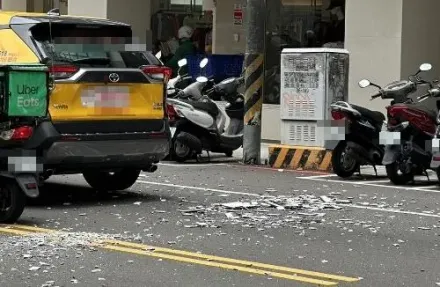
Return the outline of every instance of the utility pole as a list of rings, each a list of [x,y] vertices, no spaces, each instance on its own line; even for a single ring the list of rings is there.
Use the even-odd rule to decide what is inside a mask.
[[[246,45],[245,68],[245,97],[244,106],[245,110],[244,123],[243,150],[243,160],[244,164],[261,164],[261,123],[263,96],[264,68],[265,27],[266,16],[265,11],[265,0],[247,0],[246,13],[246,37],[247,41]]]

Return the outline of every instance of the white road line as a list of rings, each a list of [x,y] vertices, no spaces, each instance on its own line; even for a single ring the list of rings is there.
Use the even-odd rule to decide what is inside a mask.
[[[182,189],[197,190],[206,192],[207,191],[215,192],[225,194],[244,195],[254,197],[263,197],[262,195],[249,193],[245,192],[238,192],[218,189],[201,187],[188,186],[168,183],[154,182],[138,180],[137,182],[146,184],[178,188]],[[400,214],[413,215],[425,217],[429,217],[440,218],[440,215],[415,212],[392,209],[388,209],[380,208],[365,206],[361,206],[353,204],[338,204],[338,206],[343,207],[349,207],[359,209],[374,211]]]
[[[210,188],[189,186],[174,184],[155,182],[139,180],[137,182],[146,184],[162,186],[179,188],[182,189],[188,189],[193,190],[208,191],[226,194],[244,195],[248,196],[257,197],[262,197],[260,196],[262,195],[243,192],[239,192],[224,190]]]
[[[197,168],[201,167],[205,167],[222,166],[226,166],[228,165],[224,163],[220,163],[204,164],[200,164],[196,163],[192,164],[180,164],[162,163],[158,163],[159,166],[179,167],[197,167]]]
[[[350,205],[344,205],[342,204],[338,206],[345,207],[352,207],[352,208],[368,210],[383,212],[396,213],[401,214],[414,215],[426,217],[429,217],[440,218],[440,215],[436,214],[431,214],[415,212],[398,210],[392,209],[386,209],[371,207],[366,206]]]
[[[322,178],[333,177],[336,175],[332,174],[326,174],[324,175],[316,175],[312,176],[298,177],[296,178],[307,179],[317,179]]]
[[[358,185],[376,187],[393,189],[406,190],[411,190],[428,192],[435,193],[440,193],[440,190],[433,190],[425,188],[417,187],[393,186],[395,185],[384,185],[369,183],[357,182],[353,182],[341,180],[324,179],[314,178],[299,178],[301,179],[331,183],[336,183],[347,184]]]
[[[383,180],[367,181],[360,181],[352,182],[350,183],[357,184],[368,184],[383,183],[389,183],[390,181],[388,178],[387,180]]]

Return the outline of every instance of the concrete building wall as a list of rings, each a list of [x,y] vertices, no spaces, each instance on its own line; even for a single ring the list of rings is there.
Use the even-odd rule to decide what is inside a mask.
[[[108,0],[107,6],[108,11],[107,18],[114,20],[123,22],[128,23],[132,25],[133,34],[140,38],[139,39],[140,43],[145,43],[147,35],[147,31],[150,30],[151,7],[151,1],[139,0]]]
[[[90,0],[75,0],[73,1],[69,1],[68,4],[68,14],[71,15],[78,15],[94,17],[103,18],[107,18],[108,12],[108,0],[93,0],[93,5],[90,4]],[[85,10],[84,7],[88,7]]]
[[[436,19],[440,8],[440,1],[436,0],[419,0],[415,1],[407,0],[403,0],[402,42],[401,65],[401,75],[404,79],[409,75],[416,72],[421,63],[427,62],[433,64],[433,69],[425,75],[430,78],[438,77],[440,73],[440,34],[438,34],[438,27]]]
[[[1,5],[3,10],[18,11],[26,11],[27,9],[27,0],[2,0],[1,3],[2,1]]]
[[[387,102],[379,99],[371,102],[369,96],[376,91],[372,87],[364,89],[358,88],[358,82],[362,79],[366,78],[375,83],[382,85],[400,79],[401,72],[402,46],[402,22],[403,0],[389,0],[385,1],[381,0],[348,0],[346,3],[346,20],[345,47],[350,53],[349,94],[349,101],[367,107],[383,111]]]
[[[234,25],[234,20],[233,13],[235,4],[240,4],[245,6],[247,0],[222,0],[217,2],[213,18],[213,54],[240,54],[244,53],[246,45],[245,30],[245,22],[246,14],[245,7],[243,10],[244,14],[243,25]]]

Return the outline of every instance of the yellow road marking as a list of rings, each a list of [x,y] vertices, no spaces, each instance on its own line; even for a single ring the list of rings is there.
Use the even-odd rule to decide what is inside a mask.
[[[27,236],[33,234],[30,232],[24,231],[12,229],[10,228],[6,228],[0,227],[0,233],[7,233],[16,235],[21,236]]]
[[[184,257],[177,256],[151,252],[130,248],[120,247],[112,245],[105,245],[100,248],[107,249],[127,253],[154,257],[167,259],[177,261],[194,264],[202,265],[243,272],[280,278],[285,279],[297,281],[305,283],[315,284],[323,286],[335,286],[338,284],[335,282],[327,281],[309,278],[295,275],[291,275],[246,267],[231,265],[220,263],[201,260]]]
[[[104,240],[106,241],[92,243],[93,246],[108,250],[160,258],[193,264],[215,267],[227,270],[231,270],[254,274],[267,276],[323,286],[334,286],[338,284],[336,281],[351,282],[356,282],[361,279],[356,278],[299,269],[236,259],[198,253],[174,249],[150,246],[149,245],[113,240]],[[26,236],[44,233],[63,232],[60,231],[24,225],[15,224],[13,225],[0,225],[0,233],[7,233],[19,236]]]
[[[154,252],[160,252],[185,256],[200,258],[206,260],[237,264],[244,265],[247,267],[254,267],[299,274],[307,276],[318,277],[328,279],[341,281],[348,282],[356,282],[360,279],[350,277],[328,274],[317,272],[298,269],[255,262],[222,257],[191,252],[174,249],[150,246],[146,245],[126,242],[115,240],[107,240],[102,243],[106,244],[105,243],[143,250],[154,250]]]
[[[39,233],[52,233],[57,231],[53,230],[42,228],[32,226],[28,226],[24,225],[14,224],[15,225],[11,225],[11,227],[16,228],[22,230]]]

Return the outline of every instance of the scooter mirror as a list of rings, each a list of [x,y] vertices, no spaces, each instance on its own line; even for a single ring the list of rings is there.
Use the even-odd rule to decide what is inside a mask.
[[[359,85],[361,88],[365,88],[371,85],[371,82],[369,80],[365,79],[361,80],[359,83]]]
[[[178,66],[181,67],[188,65],[187,64],[187,59],[185,58],[178,61]]]
[[[162,54],[160,50],[159,52],[155,54],[155,57],[159,59],[161,59]]]
[[[425,63],[421,65],[419,69],[419,70],[423,72],[428,71],[430,71],[432,69],[432,65],[429,63]]]
[[[197,77],[196,81],[200,83],[204,83],[208,82],[208,78],[203,76],[198,76],[200,77]]]
[[[201,60],[200,65],[199,63],[200,68],[205,68],[209,61],[208,58],[205,58]]]

